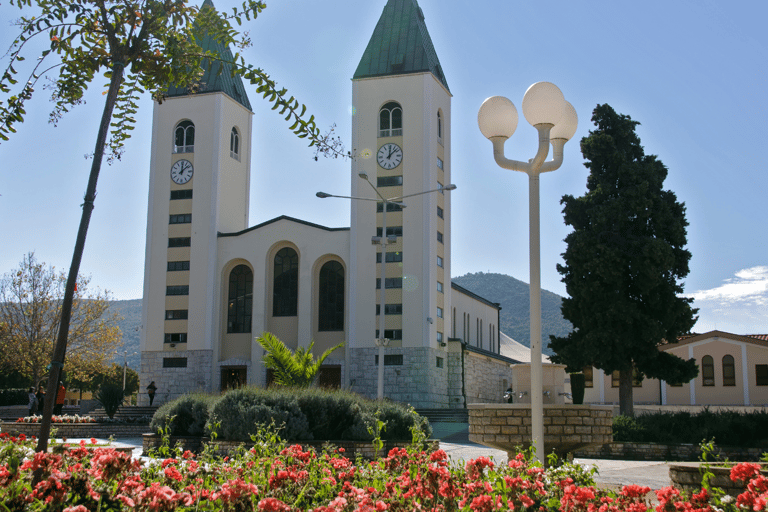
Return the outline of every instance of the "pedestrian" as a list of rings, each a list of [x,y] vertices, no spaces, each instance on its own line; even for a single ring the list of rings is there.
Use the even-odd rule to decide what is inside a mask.
[[[150,406],[152,406],[155,395],[157,388],[153,380],[146,388],[150,403]]]
[[[54,415],[62,415],[62,409],[65,402],[66,394],[66,388],[60,380],[59,385],[55,401]]]
[[[38,401],[38,411],[43,412],[44,408],[45,395],[46,393],[44,386],[40,384],[37,392],[36,397]]]
[[[37,398],[35,394],[34,387],[30,387],[28,391],[29,402],[28,404],[29,412],[29,416],[33,416],[36,411],[38,406],[38,402]]]

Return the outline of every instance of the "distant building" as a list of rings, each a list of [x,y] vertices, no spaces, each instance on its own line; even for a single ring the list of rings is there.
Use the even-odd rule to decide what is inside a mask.
[[[249,226],[250,181],[252,137],[251,108],[243,82],[225,69],[206,72],[196,93],[172,87],[165,102],[154,105],[141,346],[141,387],[154,380],[159,404],[191,391],[217,392],[244,384],[266,385],[270,378],[262,363],[263,350],[253,339],[265,331],[272,332],[293,349],[313,343],[316,354],[343,341],[346,347],[333,353],[321,370],[320,385],[348,388],[363,395],[376,396],[378,315],[385,314],[385,397],[423,408],[463,408],[468,401],[501,401],[510,375],[509,364],[517,361],[502,355],[498,305],[451,283],[451,194],[440,191],[405,200],[407,208],[387,208],[387,231],[382,233],[382,203],[351,200],[351,227],[331,228],[284,215],[255,226]],[[354,110],[351,145],[359,151],[351,163],[352,196],[373,197],[370,187],[358,175],[365,172],[387,198],[440,189],[451,182],[451,93],[416,0],[388,0],[352,80]],[[393,237],[384,256],[370,240],[375,235]],[[229,60],[229,50],[208,39],[204,45]],[[381,311],[378,288],[386,289],[386,307]],[[386,262],[386,279],[380,280],[380,258]],[[252,167],[261,172],[257,157]]]
[[[635,385],[633,393],[634,404],[689,405],[719,405],[768,406],[768,335],[740,335],[718,331],[680,337],[676,343],[663,345],[660,349],[687,360],[694,358],[699,368],[699,375],[691,381],[677,386],[655,379],[644,379]],[[587,375],[587,386],[584,403],[619,403],[618,371],[611,375],[605,374],[602,370],[592,369]]]

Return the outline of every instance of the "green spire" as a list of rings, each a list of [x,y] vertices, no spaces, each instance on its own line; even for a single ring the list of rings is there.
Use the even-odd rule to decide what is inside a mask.
[[[200,47],[204,50],[220,56],[222,60],[210,64],[206,58],[200,65],[206,70],[200,80],[197,92],[223,92],[239,103],[250,111],[251,106],[241,78],[237,75],[233,76],[231,66],[222,62],[232,62],[233,56],[229,48],[205,34],[200,43]],[[168,88],[167,97],[174,97],[189,95],[188,88],[180,88],[173,85]],[[211,0],[204,0],[201,9],[215,8]]]
[[[401,75],[429,71],[449,90],[445,77],[424,21],[424,15],[416,0],[388,0],[366,49],[354,75],[353,79],[382,76]]]

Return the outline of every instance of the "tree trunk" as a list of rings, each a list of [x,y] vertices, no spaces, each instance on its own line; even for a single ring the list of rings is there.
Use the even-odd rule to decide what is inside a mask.
[[[620,413],[622,415],[633,417],[634,416],[633,403],[633,370],[631,367],[628,369],[622,369],[620,372],[620,385],[619,389]]]
[[[112,67],[112,74],[99,129],[87,189],[84,199],[82,215],[67,281],[61,312],[61,318],[49,376],[46,397],[37,447],[38,453],[47,451],[51,425],[51,419],[65,359],[70,322],[75,289],[91,215],[96,194],[96,187],[102,163],[108,132],[117,98],[124,75],[124,64],[116,62]]]

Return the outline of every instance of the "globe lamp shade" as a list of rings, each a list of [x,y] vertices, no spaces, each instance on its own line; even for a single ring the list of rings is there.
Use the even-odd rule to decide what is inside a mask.
[[[518,113],[516,108],[510,100],[501,96],[494,96],[485,100],[481,106],[478,113],[478,124],[482,133],[486,138],[499,137],[510,138],[514,133],[518,123]]]
[[[569,102],[565,101],[564,115],[551,131],[550,135],[550,139],[561,139],[570,140],[576,132],[578,125],[578,117],[574,107]]]
[[[535,126],[539,124],[548,124],[557,125],[563,116],[565,109],[565,100],[563,94],[557,86],[548,82],[537,82],[529,87],[524,96],[522,104],[523,113],[526,119],[531,125]]]

